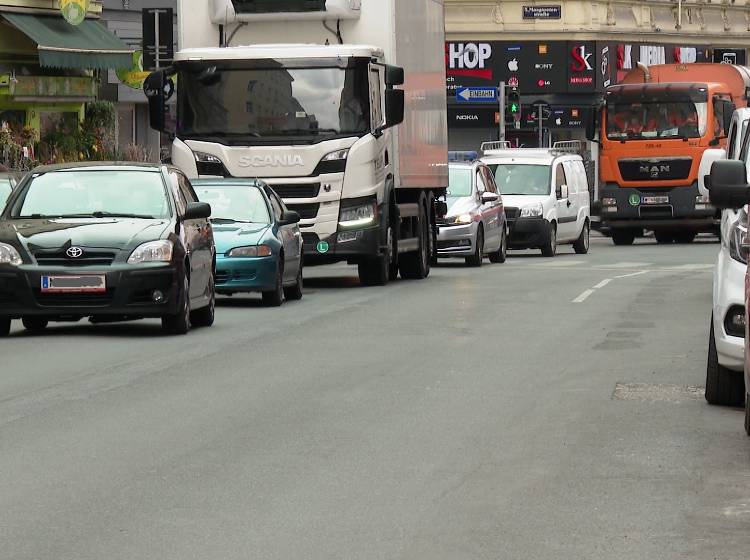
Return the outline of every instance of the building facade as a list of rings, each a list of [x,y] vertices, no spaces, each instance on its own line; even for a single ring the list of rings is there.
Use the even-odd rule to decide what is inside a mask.
[[[468,88],[495,87],[501,82],[515,86],[521,95],[522,108],[518,125],[511,120],[506,127],[506,138],[517,146],[537,146],[541,137],[544,146],[558,140],[585,139],[585,129],[590,113],[598,106],[605,88],[616,83],[631,69],[640,64],[719,62],[746,64],[746,38],[750,25],[750,1],[667,1],[595,2],[563,1],[540,4],[532,1],[446,0],[446,64],[449,105],[449,136],[451,149],[476,149],[481,141],[499,139],[499,105],[491,99],[475,101]]]

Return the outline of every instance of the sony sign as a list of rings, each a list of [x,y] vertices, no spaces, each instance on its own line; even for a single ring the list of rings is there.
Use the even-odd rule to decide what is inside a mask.
[[[239,158],[238,166],[243,168],[252,167],[289,167],[304,166],[304,161],[300,155],[295,155],[283,154],[281,155],[272,155],[262,156],[258,155],[254,156],[243,156]]]

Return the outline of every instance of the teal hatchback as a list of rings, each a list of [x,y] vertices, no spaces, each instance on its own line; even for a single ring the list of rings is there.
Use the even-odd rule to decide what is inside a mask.
[[[225,295],[249,292],[261,292],[264,304],[271,306],[280,306],[285,298],[289,300],[298,300],[302,298],[303,281],[302,240],[298,224],[300,217],[296,212],[288,210],[272,188],[261,181],[232,179],[196,179],[191,182],[200,201],[210,203],[212,210],[211,220],[216,248],[216,292]]]

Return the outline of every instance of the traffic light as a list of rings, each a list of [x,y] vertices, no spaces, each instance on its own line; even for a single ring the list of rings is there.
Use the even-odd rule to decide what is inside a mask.
[[[521,107],[520,94],[516,89],[511,89],[508,93],[506,101],[506,111],[507,115],[516,119],[520,118],[521,111]]]

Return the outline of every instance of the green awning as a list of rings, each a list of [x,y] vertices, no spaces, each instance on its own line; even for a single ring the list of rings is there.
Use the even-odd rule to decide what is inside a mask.
[[[76,26],[70,24],[61,16],[43,16],[15,13],[2,13],[2,17],[38,44],[38,54],[41,66],[62,68],[93,69],[128,68],[132,65],[132,51],[122,41],[95,20],[88,19]]]

